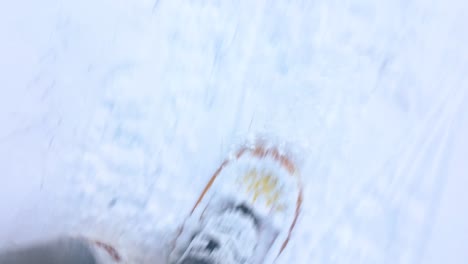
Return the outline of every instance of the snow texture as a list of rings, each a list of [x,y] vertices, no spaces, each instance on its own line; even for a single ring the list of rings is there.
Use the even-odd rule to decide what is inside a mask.
[[[2,180],[0,187],[0,248],[66,233],[85,234],[111,241],[141,263],[162,263],[172,233],[184,219],[198,194],[214,171],[229,153],[232,146],[259,133],[301,148],[301,171],[305,192],[303,210],[291,241],[278,263],[462,263],[468,258],[467,223],[468,196],[462,187],[468,183],[466,158],[468,65],[468,2],[459,0],[438,1],[434,0],[376,1],[361,0],[331,1],[187,1],[167,0],[101,1],[20,0],[0,2],[0,81],[2,92],[0,99],[0,168]]]

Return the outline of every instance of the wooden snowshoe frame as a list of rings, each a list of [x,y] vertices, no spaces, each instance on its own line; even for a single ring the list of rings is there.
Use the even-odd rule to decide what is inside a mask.
[[[234,158],[226,159],[215,172],[206,185],[190,212],[190,216],[194,213],[215,181],[226,166],[232,162],[234,162],[244,155],[248,153],[255,157],[261,159],[267,157],[273,158],[276,161],[284,168],[288,171],[291,177],[297,177],[297,168],[293,161],[285,154],[280,153],[278,149],[274,147],[268,147],[258,144],[253,147],[249,147],[245,146],[241,148],[235,153]],[[290,224],[287,237],[283,242],[279,252],[276,257],[277,258],[279,257],[286,247],[290,239],[300,213],[302,204],[303,196],[302,187],[300,183],[299,179],[297,179],[298,185],[298,192],[294,216],[292,221]]]

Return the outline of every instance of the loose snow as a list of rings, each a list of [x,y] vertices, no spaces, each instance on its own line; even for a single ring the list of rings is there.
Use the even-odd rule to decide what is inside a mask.
[[[450,263],[463,263],[467,258],[467,222],[453,219],[467,219],[467,194],[463,192],[468,168],[462,157],[466,156],[468,103],[467,99],[468,37],[467,2],[458,0],[438,1],[376,1],[179,1],[173,0],[96,1],[22,0],[0,2],[0,82],[2,89],[0,100],[0,171],[3,175],[0,190],[0,248],[64,234],[82,234],[110,241],[138,263],[162,263],[172,234],[183,220],[207,181],[232,148],[247,139],[261,135],[298,149],[305,192],[303,210],[290,243],[277,263],[440,263],[448,258]]]

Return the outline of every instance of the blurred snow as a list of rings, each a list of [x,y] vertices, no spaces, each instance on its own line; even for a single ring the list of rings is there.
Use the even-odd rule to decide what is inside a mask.
[[[3,183],[0,187],[0,247],[65,233],[86,234],[111,240],[146,263],[157,263],[171,234],[183,220],[194,200],[214,170],[227,155],[232,145],[256,134],[264,134],[284,140],[302,148],[302,173],[305,190],[304,208],[291,243],[278,263],[462,263],[466,260],[468,196],[462,191],[467,182],[466,145],[468,104],[466,100],[468,59],[467,3],[463,1],[247,1],[169,1],[163,0],[97,1],[20,0],[0,3],[0,81],[2,92],[0,99],[0,169]]]

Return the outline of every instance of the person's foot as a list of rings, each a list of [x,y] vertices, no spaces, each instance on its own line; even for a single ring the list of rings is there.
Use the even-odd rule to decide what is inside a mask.
[[[204,219],[201,231],[195,234],[188,247],[177,264],[231,264],[246,263],[253,255],[257,244],[258,236],[258,221],[250,208],[243,203],[232,208],[230,208],[219,214],[210,216]]]

